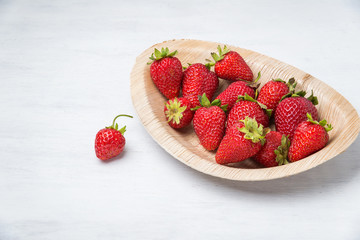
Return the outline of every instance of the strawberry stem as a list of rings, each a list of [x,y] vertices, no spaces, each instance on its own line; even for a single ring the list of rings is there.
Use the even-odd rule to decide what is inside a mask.
[[[257,77],[254,81],[255,84],[261,77],[261,72],[259,70]]]
[[[118,124],[117,123],[115,124],[116,119],[119,117],[123,116],[131,118],[133,118],[133,116],[124,114],[119,114],[121,115],[117,115],[114,119],[112,125],[108,127],[105,128],[109,129],[113,129],[117,130],[121,132],[121,134],[124,134],[126,130],[126,126],[125,126],[119,130],[118,128]]]

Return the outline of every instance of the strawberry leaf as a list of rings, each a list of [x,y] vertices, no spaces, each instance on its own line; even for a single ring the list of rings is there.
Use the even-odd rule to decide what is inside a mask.
[[[207,108],[211,106],[211,103],[207,97],[205,93],[201,96],[201,95],[198,96],[200,104],[202,105],[200,106],[206,107],[207,107]]]
[[[311,94],[307,99],[311,101],[313,104],[313,105],[317,105],[318,104],[318,100],[316,96],[313,95],[313,90],[311,90]]]
[[[294,78],[290,78],[288,81],[287,85],[290,93],[294,93],[295,92],[295,88],[297,84],[297,83]]]
[[[124,134],[126,130],[126,126],[123,127],[119,130],[122,135]]]
[[[320,125],[321,126],[328,132],[334,128],[332,127],[330,123],[329,125],[325,119],[324,119],[318,122],[318,121],[313,120],[313,119],[310,113],[307,113],[307,117],[308,119],[307,121],[311,122],[311,123]]]
[[[153,62],[157,60],[160,60],[167,57],[172,57],[176,55],[178,53],[176,49],[173,53],[169,53],[169,51],[168,47],[164,48],[162,46],[161,50],[159,50],[155,48],[154,51],[149,58],[152,61],[147,62],[147,64],[151,64]]]
[[[280,82],[287,83],[285,81],[279,78],[275,79],[274,79],[271,81]]]
[[[222,60],[226,54],[230,51],[225,44],[223,50],[220,46],[219,44],[217,48],[218,50],[218,54],[220,55],[215,54],[217,53],[212,52],[211,55],[213,58],[215,62],[215,63]]]
[[[327,132],[328,132],[333,129],[332,125],[330,124],[326,124],[326,126],[324,126],[324,127],[326,131]]]
[[[265,132],[262,124],[258,124],[256,120],[247,116],[244,120],[239,120],[244,123],[245,126],[242,128],[238,128],[239,131],[245,134],[244,137],[246,139],[250,140],[254,143],[256,143],[260,141],[262,145],[265,143]]]
[[[215,99],[212,103],[211,101],[211,106],[219,106],[220,108],[221,104],[221,100],[219,99]]]
[[[290,141],[286,135],[282,135],[281,141],[281,145],[276,149],[275,148],[274,152],[276,155],[276,159],[275,159],[279,166],[282,165],[288,164],[289,163],[287,159],[289,147],[290,147]]]

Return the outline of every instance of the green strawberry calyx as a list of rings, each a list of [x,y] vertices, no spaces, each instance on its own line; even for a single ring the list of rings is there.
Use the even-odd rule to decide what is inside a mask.
[[[306,93],[307,95],[306,91],[300,90],[302,91],[294,92],[296,93],[291,93],[291,92],[285,95],[281,98],[280,102],[286,98],[293,97],[305,97]],[[313,91],[314,90],[311,90],[311,94],[307,99],[311,101],[313,105],[317,105],[318,104],[318,100],[316,96],[314,96]]]
[[[288,152],[290,145],[290,141],[287,135],[282,135],[280,147],[279,145],[278,148],[274,150],[275,155],[276,153],[276,157],[275,161],[278,163],[279,167],[280,165],[284,165],[289,163],[287,158],[288,154]]]
[[[265,136],[270,130],[269,128],[264,129],[263,125],[262,124],[258,124],[256,120],[247,116],[244,120],[239,120],[244,123],[245,126],[241,128],[238,128],[239,131],[245,134],[244,137],[246,139],[250,140],[254,143],[258,143],[260,141],[261,144],[263,145],[265,142],[266,141]]]
[[[221,100],[219,99],[215,99],[214,101],[210,102],[210,101],[207,97],[205,93],[202,95],[200,95],[198,96],[199,100],[201,106],[197,106],[193,108],[191,108],[192,111],[196,111],[198,109],[202,107],[204,107],[208,108],[212,106],[216,106],[220,107],[225,113],[227,110],[227,108],[228,104],[222,105],[221,104]]]
[[[295,88],[297,84],[296,79],[295,81],[295,77],[294,79],[293,77],[289,79],[287,83],[286,83],[289,89],[290,94],[291,93],[294,93],[295,92]]]
[[[289,90],[289,93],[287,93],[291,95],[295,93],[295,88],[297,84],[297,83],[294,77],[291,78],[287,81],[289,82],[286,82],[283,80],[279,78],[275,79],[272,80],[272,81],[285,83],[287,86]]]
[[[149,58],[150,60],[152,60],[147,63],[148,65],[154,62],[155,61],[160,60],[167,57],[174,57],[178,52],[176,49],[175,51],[170,53],[168,47],[164,48],[162,46],[161,51],[155,48],[154,51]]]
[[[118,131],[123,135],[124,134],[126,130],[126,126],[125,126],[120,129],[118,129],[118,123],[115,124],[116,119],[119,117],[123,116],[131,118],[133,118],[133,116],[124,114],[119,114],[121,115],[117,115],[114,119],[112,125],[108,127],[104,127],[107,129],[114,129]]]
[[[175,98],[172,100],[170,100],[166,103],[165,104],[167,110],[165,112],[166,117],[168,122],[172,121],[172,123],[173,123],[179,124],[183,116],[183,112],[187,109],[187,106],[181,106],[181,102],[177,99],[179,98]]]
[[[306,98],[309,100],[314,104],[312,105],[317,105],[318,104],[318,100],[316,96],[314,96],[313,91],[312,89],[311,91],[311,95],[308,97]]]
[[[210,63],[205,63],[207,64],[203,64],[207,69],[208,70],[210,71],[212,64]],[[188,66],[182,66],[183,70],[185,70],[191,66],[192,65],[194,64],[188,63],[187,62]]]
[[[217,48],[218,50],[218,54],[214,52],[211,53],[211,55],[215,62],[214,65],[217,62],[222,61],[220,60],[224,59],[225,55],[230,52],[230,48],[229,50],[225,44],[223,49],[222,49],[219,44]]]
[[[307,116],[308,120],[306,120],[314,124],[317,124],[323,127],[326,131],[327,132],[328,132],[334,128],[332,127],[330,123],[329,125],[325,119],[324,119],[318,122],[319,121],[313,120],[313,119],[311,114],[309,113],[307,113]]]
[[[272,111],[272,109],[268,109],[266,105],[259,102],[250,96],[246,93],[245,92],[245,96],[239,95],[238,98],[237,102],[244,100],[245,101],[250,101],[256,103],[264,110],[265,110],[266,114],[270,117],[271,117]]]

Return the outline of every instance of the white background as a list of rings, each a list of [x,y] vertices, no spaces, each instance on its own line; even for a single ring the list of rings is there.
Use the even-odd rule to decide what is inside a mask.
[[[239,182],[224,180],[203,174],[184,165],[172,157],[153,141],[140,122],[132,105],[129,82],[129,76],[137,55],[154,44],[171,39],[198,39],[219,42],[253,50],[280,60],[305,71],[327,83],[347,98],[359,112],[360,108],[359,87],[360,65],[360,4],[359,0],[327,1],[250,1],[128,1],[0,0],[0,240],[147,239],[329,239],[355,240],[360,239],[359,223],[360,219],[360,143],[358,138],[345,153],[309,171],[287,178],[263,182]],[[119,125],[127,124],[125,152],[114,161],[104,163],[97,159],[94,152],[94,139],[97,131],[111,124],[113,117],[120,113],[133,114],[135,119],[119,119]]]

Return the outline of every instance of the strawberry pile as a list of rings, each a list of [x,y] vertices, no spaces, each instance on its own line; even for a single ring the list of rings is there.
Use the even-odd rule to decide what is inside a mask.
[[[207,64],[199,63],[191,64],[187,67],[183,67],[179,59],[175,56],[178,51],[170,52],[168,48],[156,49],[150,57],[150,76],[158,90],[168,99],[164,106],[164,112],[165,118],[170,126],[176,129],[183,128],[192,124],[201,145],[207,150],[216,152],[215,159],[218,164],[236,163],[251,158],[266,167],[272,167],[282,165],[300,160],[325,147],[329,140],[328,132],[333,127],[324,120],[319,121],[319,116],[316,106],[319,102],[311,90],[311,94],[308,98],[305,91],[295,91],[297,83],[293,77],[286,82],[281,79],[273,79],[269,81],[260,89],[256,82],[261,76],[260,72],[255,80],[252,71],[240,54],[227,48],[218,46],[218,53],[210,53],[214,61],[207,60]],[[230,82],[229,86],[215,97],[219,84],[219,78]],[[215,71],[210,71],[213,66]]]

